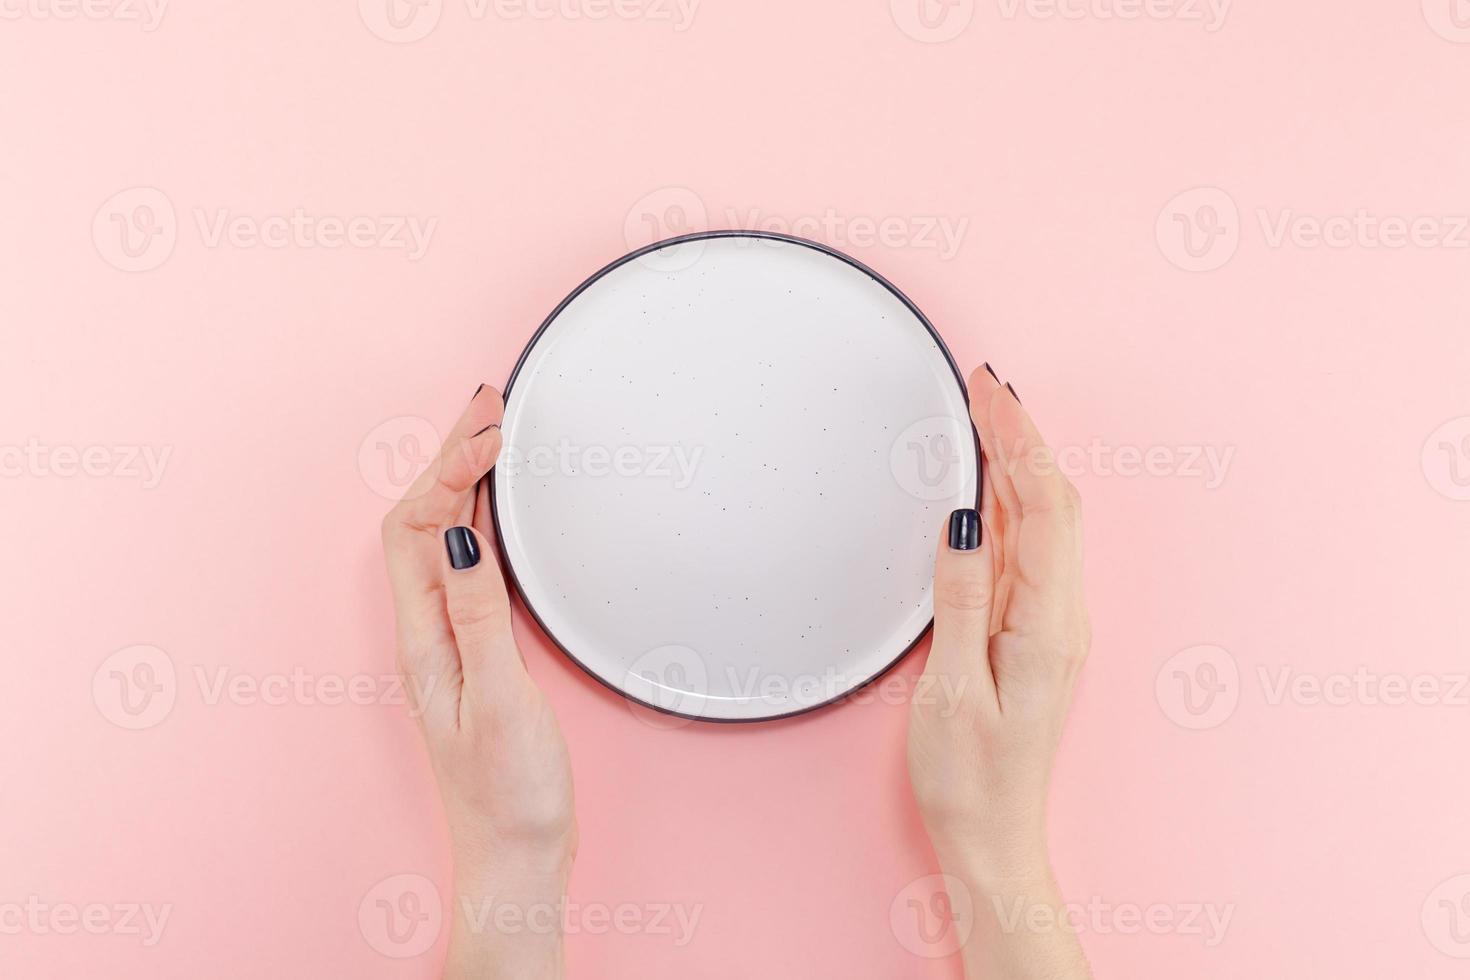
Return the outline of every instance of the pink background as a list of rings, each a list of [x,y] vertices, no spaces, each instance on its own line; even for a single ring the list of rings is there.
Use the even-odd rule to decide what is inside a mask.
[[[1124,930],[1126,915],[1106,912],[1082,937],[1099,977],[1463,977],[1470,945],[1466,671],[1470,529],[1470,233],[1456,227],[1470,209],[1470,38],[1445,3],[1235,2],[1218,28],[1163,13],[1208,13],[1192,0],[1123,20],[1095,1],[1066,17],[994,0],[933,5],[927,31],[910,1],[702,0],[689,24],[658,19],[670,5],[628,0],[622,16],[536,19],[446,0],[426,37],[395,44],[379,1],[171,3],[152,31],[102,0],[89,16],[30,0],[0,8],[0,330],[0,534],[8,558],[1,618],[10,673],[0,698],[0,919],[7,903],[172,905],[163,938],[0,931],[0,973],[8,977],[430,977],[444,948],[397,960],[371,947],[358,906],[379,881],[404,873],[447,882],[444,829],[419,737],[401,706],[211,700],[204,676],[375,678],[392,672],[390,620],[376,534],[392,480],[377,442],[411,454],[423,426],[447,427],[480,380],[501,384],[536,323],[583,276],[652,234],[751,223],[828,239],[884,272],[926,309],[966,368],[988,358],[1018,389],[1054,445],[1159,453],[1153,476],[1083,463],[1094,646],[1054,777],[1052,836],[1063,891],[1083,905],[1161,909],[1174,928]],[[570,938],[570,975],[609,978],[955,978],[957,963],[911,953],[889,913],[896,896],[935,867],[906,787],[903,706],[872,702],[760,727],[654,729],[559,657],[524,616],[517,632],[568,733],[583,836],[571,896],[580,903],[700,906],[693,943],[651,933]],[[438,223],[421,258],[388,247],[255,246],[201,232],[221,208],[234,216],[405,217]],[[140,643],[175,669],[177,694],[149,728],[120,728],[103,661]],[[1335,705],[1273,690],[1283,668],[1322,683],[1353,672],[1433,689],[1418,705],[1351,691]],[[1426,218],[1420,241],[1394,248],[1360,227],[1332,247],[1276,226],[1362,212],[1376,221]],[[93,476],[17,455],[26,446],[94,452]],[[1195,905],[1233,910],[1221,942],[1181,924]],[[1191,447],[1232,454],[1222,482],[1192,474]],[[157,486],[138,475],[126,449],[171,454]],[[929,222],[967,223],[956,252],[926,246]],[[163,232],[125,254],[114,215]],[[888,221],[887,241],[864,242],[864,224]]]

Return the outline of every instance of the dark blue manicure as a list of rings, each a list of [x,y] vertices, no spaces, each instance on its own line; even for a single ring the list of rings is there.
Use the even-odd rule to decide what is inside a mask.
[[[958,551],[972,551],[979,547],[981,534],[979,514],[975,509],[967,508],[953,511],[950,518],[948,540],[950,549]]]
[[[447,530],[445,534],[446,547],[452,568],[459,570],[471,569],[478,564],[481,556],[476,537],[468,527],[456,526]]]

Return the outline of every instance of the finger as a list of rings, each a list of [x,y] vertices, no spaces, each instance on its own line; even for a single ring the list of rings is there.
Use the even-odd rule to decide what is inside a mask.
[[[1080,520],[1080,497],[1060,469],[1030,417],[1011,391],[998,395],[992,403],[991,420],[1015,493],[1018,509],[1013,593],[1005,614],[1005,626],[1010,629],[1013,619],[1017,629],[1034,628],[1037,623],[1054,623],[1081,607],[1082,542]]]
[[[988,703],[995,703],[995,687],[988,656],[991,613],[994,594],[993,551],[976,510],[964,509],[954,511],[947,521],[937,554],[934,587],[934,623],[933,640],[926,673],[945,677],[954,685],[965,679],[977,684],[988,697]]]
[[[1004,557],[1002,552],[1004,537],[1004,522],[993,483],[992,468],[988,461],[982,461],[980,497],[981,503],[979,508],[982,526],[982,533],[988,541],[991,558],[992,573],[995,584],[991,610],[990,632],[993,636],[1001,628],[1001,618],[1006,599],[1008,579],[1004,574]]]
[[[435,728],[457,717],[462,678],[461,665],[442,597],[442,547],[424,504],[424,495],[411,489],[407,498],[392,509],[382,523],[382,536],[395,609],[400,664],[419,699],[417,707],[426,726]],[[450,445],[458,445],[467,434],[474,454],[490,455],[498,451],[499,431],[494,429],[475,435],[487,422],[501,416],[499,393],[483,385],[451,433]],[[434,478],[443,468],[438,460],[426,473]]]
[[[491,477],[487,477],[477,484],[475,492],[475,508],[473,518],[473,526],[486,538],[493,541],[493,519],[489,497],[489,484]]]
[[[445,440],[438,456],[419,476],[406,493],[398,508],[400,520],[404,525],[432,530],[436,536],[457,514],[465,495],[492,466],[499,451],[499,425],[503,418],[503,403],[497,390],[489,386],[482,386]]]
[[[477,480],[492,467],[501,449],[501,432],[493,421],[476,430],[469,427],[483,422],[487,415],[500,417],[499,399],[493,388],[485,388],[475,403],[485,400],[478,408],[473,402],[446,442],[440,455],[383,521],[383,539],[396,602],[401,612],[408,605],[419,608],[437,603],[442,569],[440,536],[442,529],[453,525],[462,513],[472,513],[474,498],[471,491]]]
[[[1008,517],[1019,514],[1019,502],[997,446],[997,440],[991,420],[991,403],[997,392],[1009,396],[988,362],[973,373],[969,381],[971,416],[980,440],[984,461],[982,471],[982,516],[985,526],[991,531],[995,568],[995,598],[992,604],[992,632],[999,631],[1013,575],[1010,565],[1019,521]]]
[[[511,613],[508,594],[495,561],[485,560],[490,551],[489,540],[473,527],[455,526],[445,532],[444,573],[445,605],[460,656],[467,699],[493,705],[496,695],[525,677],[523,664],[517,652],[511,628]]]

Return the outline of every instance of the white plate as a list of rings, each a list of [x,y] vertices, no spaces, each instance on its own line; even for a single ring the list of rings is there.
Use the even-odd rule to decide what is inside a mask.
[[[862,264],[815,243],[761,233],[719,232],[661,242],[617,261],[588,280],[555,310],[530,342],[507,386],[504,452],[494,474],[494,514],[506,564],[527,606],[551,638],[593,677],[637,702],[679,716],[724,721],[771,719],[808,710],[848,695],[892,666],[922,637],[932,620],[932,567],[947,515],[977,502],[978,454],[961,377],[932,327],[904,296]]]

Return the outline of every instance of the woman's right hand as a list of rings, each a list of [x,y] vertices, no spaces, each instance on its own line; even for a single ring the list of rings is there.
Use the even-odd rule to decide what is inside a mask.
[[[1000,384],[987,367],[970,378],[971,413],[986,458],[980,511],[956,511],[938,549],[934,591],[935,621],[926,675],[939,681],[928,689],[947,693],[943,698],[915,699],[910,718],[908,750],[911,783],[941,866],[954,883],[968,890],[975,931],[963,954],[968,978],[1086,978],[1089,970],[1070,928],[1050,869],[1045,828],[1046,798],[1051,769],[1076,680],[1091,642],[1082,588],[1082,546],[1079,499],[1011,388]]]

